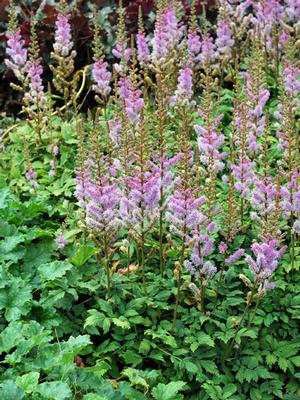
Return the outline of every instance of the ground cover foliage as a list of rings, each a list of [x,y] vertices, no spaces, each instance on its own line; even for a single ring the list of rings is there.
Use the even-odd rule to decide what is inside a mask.
[[[38,46],[38,24],[32,20],[31,41],[28,49],[22,39],[11,1],[6,64],[19,80],[13,86],[23,97],[21,120],[2,119],[0,173],[0,395],[2,399],[166,400],[189,399],[269,400],[278,399],[296,400],[300,398],[299,281],[300,188],[299,183],[299,70],[297,62],[299,51],[299,6],[297,1],[274,2],[221,2],[216,27],[193,9],[188,22],[177,2],[158,2],[154,32],[149,37],[144,33],[141,13],[138,36],[129,38],[125,29],[123,8],[120,2],[117,41],[112,52],[116,63],[110,66],[104,59],[96,13],[94,20],[93,64],[75,72],[69,11],[66,2],[59,3],[50,68],[53,74],[52,87],[44,88]],[[81,113],[80,93],[90,89],[99,105],[86,114]]]

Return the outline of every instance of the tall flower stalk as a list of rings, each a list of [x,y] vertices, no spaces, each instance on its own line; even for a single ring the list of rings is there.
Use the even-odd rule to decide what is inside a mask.
[[[193,164],[193,153],[191,145],[192,117],[189,111],[192,105],[191,101],[192,93],[192,79],[191,72],[187,66],[183,65],[179,72],[177,89],[175,92],[175,109],[179,119],[180,139],[179,148],[181,155],[177,170],[180,178],[176,184],[174,192],[170,197],[168,205],[168,211],[166,217],[170,225],[170,231],[180,238],[181,246],[179,260],[175,269],[175,275],[177,283],[177,291],[173,317],[172,331],[175,329],[179,304],[180,302],[182,280],[181,278],[184,265],[186,250],[193,245],[193,232],[197,227],[201,219],[201,215],[199,208],[205,200],[204,197],[199,196],[199,190],[194,188],[192,162]]]
[[[104,55],[102,49],[100,38],[100,32],[99,25],[97,19],[97,13],[94,16],[94,28],[93,47],[94,57],[93,55],[92,74],[93,84],[92,88],[96,94],[96,99],[100,104],[102,101],[106,104],[109,95],[111,91],[110,83],[112,76],[111,72],[108,69],[108,63],[104,59]]]
[[[110,296],[112,285],[112,279],[111,264],[113,253],[113,245],[117,237],[119,229],[122,225],[119,208],[120,204],[121,193],[116,180],[110,173],[110,159],[103,154],[103,143],[102,138],[99,134],[99,126],[96,119],[95,125],[91,126],[90,139],[90,147],[88,157],[81,156],[81,161],[78,169],[76,179],[76,197],[78,198],[80,207],[84,210],[85,225],[99,249],[100,255],[102,248],[104,256],[103,260],[107,283],[107,296]],[[82,153],[84,144],[82,138],[80,141],[80,150]]]
[[[295,234],[293,227],[295,221],[299,220],[300,214],[300,177],[299,164],[300,160],[299,143],[299,136],[297,133],[296,111],[299,104],[298,95],[300,88],[296,81],[297,75],[299,76],[299,69],[295,69],[291,70],[290,66],[286,66],[282,81],[282,93],[278,111],[275,116],[278,120],[277,125],[277,136],[279,140],[279,148],[282,152],[284,159],[281,168],[281,172],[284,182],[281,189],[282,200],[281,205],[284,217],[288,220],[291,245],[290,246],[290,253],[292,269],[294,269],[295,259]]]
[[[54,66],[50,64],[50,68],[53,73],[53,85],[62,97],[65,103],[65,108],[67,109],[72,105],[76,110],[76,89],[79,79],[79,75],[74,73],[75,66],[74,61],[76,55],[76,51],[71,49],[73,49],[73,45],[70,20],[70,15],[68,11],[68,7],[65,0],[60,0],[58,8],[58,13],[55,24],[55,41],[53,45],[53,51],[51,52],[51,56],[54,62]]]

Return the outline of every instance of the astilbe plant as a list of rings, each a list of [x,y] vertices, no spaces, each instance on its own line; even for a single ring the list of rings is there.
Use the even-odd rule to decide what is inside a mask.
[[[200,249],[201,243],[208,239],[205,235],[201,235],[200,231],[203,226],[207,225],[207,217],[200,211],[200,207],[205,201],[205,197],[199,193],[200,189],[195,186],[193,180],[195,170],[192,167],[194,155],[190,142],[192,128],[191,123],[192,122],[190,110],[193,105],[192,101],[192,70],[185,65],[179,70],[177,89],[173,100],[176,112],[181,122],[180,127],[181,134],[179,148],[181,155],[180,161],[177,168],[178,169],[179,179],[174,188],[174,192],[170,197],[166,217],[170,225],[170,231],[180,238],[181,244],[180,257],[176,266],[175,275],[177,282],[177,289],[176,302],[174,310],[172,330],[175,330],[177,315],[181,292],[181,284],[182,270],[184,265],[192,272],[193,268],[190,262],[185,260],[185,256],[187,251],[194,247],[192,259],[196,264],[198,271],[206,269],[203,264],[205,264],[199,255],[198,249]],[[210,241],[205,251],[205,257],[210,253]]]
[[[14,1],[10,2],[10,21],[8,29],[8,41],[7,54],[9,58],[5,60],[7,67],[13,71],[20,84],[11,83],[11,87],[23,93],[22,106],[22,111],[28,116],[27,120],[29,124],[38,135],[38,142],[42,143],[42,131],[44,127],[43,112],[47,101],[43,83],[43,68],[39,54],[39,49],[36,31],[36,22],[33,18],[31,21],[31,38],[29,48],[25,48],[25,42],[22,38],[20,30],[17,26],[17,22],[15,14]]]
[[[58,7],[58,13],[55,25],[55,40],[53,46],[53,51],[51,52],[51,56],[55,64],[50,64],[50,67],[53,74],[53,84],[55,88],[62,97],[65,103],[64,108],[68,110],[70,106],[76,107],[76,103],[77,95],[76,90],[79,79],[79,75],[74,73],[75,66],[74,64],[74,60],[76,56],[76,52],[73,48],[72,34],[71,30],[70,17],[68,7],[64,0],[61,0]]]
[[[42,132],[45,127],[44,115],[47,104],[47,98],[43,82],[43,67],[41,63],[41,59],[39,57],[39,49],[36,30],[36,23],[33,19],[31,22],[31,40],[29,50],[29,59],[27,65],[27,81],[28,87],[23,100],[24,108],[28,115],[28,119],[29,123],[38,134],[39,142],[42,143]]]
[[[209,64],[206,64],[206,69],[203,78],[203,93],[202,102],[199,110],[199,115],[202,121],[200,126],[199,124],[194,125],[195,132],[197,133],[197,144],[200,164],[203,168],[204,174],[204,185],[205,195],[207,199],[207,210],[210,220],[218,212],[217,199],[217,176],[225,168],[224,160],[227,154],[223,149],[225,138],[223,133],[219,132],[218,127],[223,117],[222,114],[216,115],[215,109],[217,105],[216,98],[213,88],[216,83],[211,76],[211,69],[209,68]]]
[[[253,300],[255,299],[256,305],[246,327],[250,328],[255,316],[262,297],[269,291],[275,288],[275,284],[269,280],[277,267],[280,258],[285,251],[285,247],[277,248],[279,244],[279,240],[274,239],[270,240],[267,239],[259,243],[254,243],[251,247],[253,253],[256,259],[249,255],[246,255],[245,259],[249,267],[250,272],[254,278],[254,282],[244,275],[240,274],[242,280],[250,290],[247,294],[246,304],[244,311],[237,327],[235,335],[231,341],[227,351],[226,356],[230,353],[236,337],[242,327],[243,323],[249,312]]]
[[[101,258],[101,249],[103,249],[106,276],[107,278],[107,295],[110,296],[112,275],[111,264],[113,253],[113,244],[117,237],[117,232],[123,224],[121,219],[120,204],[121,192],[114,177],[111,173],[110,159],[101,152],[103,143],[100,142],[104,139],[98,134],[99,130],[99,126],[96,119],[95,123],[90,122],[91,126],[90,137],[90,149],[86,157],[81,156],[81,162],[77,169],[76,184],[76,196],[84,212],[86,229],[91,233],[91,236],[99,249]],[[80,151],[84,151],[83,146],[85,141],[81,140]],[[83,129],[80,123],[79,128]]]
[[[260,42],[258,37],[257,43],[253,47],[253,55],[252,59],[249,59],[248,72],[242,73],[245,80],[246,88],[246,101],[248,106],[247,121],[247,125],[249,133],[247,144],[248,150],[251,153],[261,150],[261,146],[259,140],[265,129],[266,121],[266,117],[263,112],[263,109],[267,102],[270,95],[269,91],[265,88],[266,84],[265,79],[265,74],[263,66],[263,56]]]
[[[159,191],[159,176],[156,172],[147,162],[148,145],[147,140],[147,133],[144,126],[144,121],[141,120],[136,131],[136,140],[137,150],[135,162],[130,169],[130,173],[123,178],[123,193],[120,206],[121,216],[129,230],[129,234],[137,243],[138,248],[140,249],[139,262],[141,270],[145,296],[147,293],[147,285],[145,277],[145,246],[147,235],[153,228],[159,217],[158,211]]]

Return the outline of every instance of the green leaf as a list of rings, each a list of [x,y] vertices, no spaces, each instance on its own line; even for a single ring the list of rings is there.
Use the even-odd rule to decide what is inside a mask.
[[[109,400],[109,398],[108,397],[104,397],[97,394],[90,393],[83,396],[82,400]]]
[[[226,385],[223,389],[223,399],[227,399],[231,397],[233,393],[234,394],[237,390],[237,389],[236,385],[232,384],[230,384]]]
[[[0,191],[0,209],[3,209],[7,207],[8,205],[7,198],[9,197],[10,193],[9,189],[7,188],[2,188]]]
[[[110,329],[111,323],[110,318],[104,318],[103,322],[102,327],[104,334],[108,333]]]
[[[184,366],[188,372],[189,372],[194,374],[198,372],[199,370],[196,364],[190,361],[184,361]]]
[[[203,332],[200,332],[197,336],[197,341],[199,346],[204,345],[211,347],[214,347],[214,342],[212,338],[207,334]]]
[[[39,267],[38,268],[40,274],[43,280],[47,281],[51,281],[61,277],[65,275],[65,273],[73,268],[72,264],[65,261],[54,261],[49,263],[43,264]]]
[[[251,388],[250,394],[251,400],[263,400],[263,398],[262,394],[259,389],[253,388]]]
[[[268,354],[266,357],[266,361],[268,366],[271,366],[276,363],[277,359],[277,357],[273,354]]]
[[[109,303],[108,302],[102,299],[98,299],[97,303],[100,307],[101,310],[105,312],[110,316],[113,316],[113,310]]]
[[[201,367],[205,369],[208,372],[215,375],[218,375],[218,369],[214,361],[210,360],[201,360],[200,363]]]
[[[44,398],[42,399],[49,399],[58,400],[71,399],[72,397],[72,393],[69,387],[66,383],[58,381],[53,381],[55,382],[47,382],[43,383],[38,386],[38,390],[39,394]]]
[[[71,336],[68,340],[68,341],[63,344],[63,348],[65,352],[66,351],[74,353],[74,355],[78,353],[84,349],[86,347],[91,344],[91,341],[89,335],[80,335],[76,337]]]
[[[21,388],[19,388],[16,384],[16,383],[11,380],[5,380],[7,381],[3,381],[0,385],[0,398],[4,400],[20,400],[24,398],[24,393]]]
[[[105,315],[97,310],[95,309],[88,310],[88,312],[90,314],[86,319],[86,320],[84,324],[84,329],[87,327],[91,326],[94,327],[100,326],[102,325],[102,321],[105,319]]]
[[[142,363],[143,359],[142,357],[137,354],[133,351],[131,350],[127,350],[122,354],[122,358],[123,358],[126,364],[130,364],[134,366],[133,367],[137,366],[137,365]]]
[[[3,240],[0,243],[0,254],[7,254],[11,252],[15,249],[18,244],[24,242],[25,236],[26,235],[19,234],[17,235],[7,237]]]
[[[300,367],[300,356],[296,356],[292,357],[289,359],[295,366]]]
[[[143,339],[140,344],[139,349],[139,353],[144,354],[148,354],[151,348],[151,342],[149,340],[145,339]]]
[[[16,378],[16,384],[26,393],[30,393],[34,392],[38,384],[40,374],[37,372],[32,372],[25,374]]]
[[[255,339],[257,336],[257,332],[253,331],[255,330],[250,330],[247,328],[242,328],[238,333],[236,339],[236,341],[239,345],[241,342],[241,338],[244,337],[249,337],[253,339]]]
[[[182,381],[176,381],[166,384],[168,385],[160,383],[152,390],[152,394],[155,400],[173,400],[183,398],[181,397],[176,397],[176,396],[186,385],[186,383]]]
[[[7,353],[20,342],[23,340],[23,336],[21,332],[22,328],[22,326],[21,322],[17,322],[15,321],[13,322],[12,322],[1,332],[0,337],[0,353],[6,352]]]
[[[0,218],[0,237],[7,237],[11,236],[16,235],[18,231],[16,227],[15,226],[10,224],[6,221],[4,219]]]
[[[83,266],[96,252],[98,250],[92,246],[86,245],[84,245],[80,247],[75,254],[70,260],[70,262],[79,267]]]
[[[289,365],[289,364],[288,360],[283,358],[279,358],[278,360],[278,364],[281,369],[285,372],[286,372]]]
[[[194,352],[198,349],[199,345],[199,343],[197,342],[193,342],[192,344],[191,342],[190,348],[192,352]]]
[[[20,316],[26,314],[30,307],[29,303],[32,297],[31,292],[31,287],[27,286],[24,286],[24,282],[23,282],[16,277],[10,284],[9,288],[0,289],[0,310],[5,308],[5,318],[9,321],[17,320]]]
[[[117,326],[123,329],[130,329],[130,325],[128,321],[128,320],[125,319],[125,317],[122,317],[122,316],[118,318],[112,318],[112,322]]]
[[[106,362],[107,361],[102,360],[98,360],[96,363],[96,365],[92,367],[87,367],[86,370],[89,371],[93,372],[98,378],[102,378],[111,368],[111,365]]]
[[[122,370],[122,375],[127,377],[132,385],[135,386],[141,386],[145,389],[148,390],[149,386],[147,382],[141,375],[142,375],[141,371],[138,370],[134,368],[126,368],[123,372]]]

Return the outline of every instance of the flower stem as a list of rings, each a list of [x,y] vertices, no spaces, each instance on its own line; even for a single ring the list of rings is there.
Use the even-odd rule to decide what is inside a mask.
[[[160,210],[159,223],[159,249],[160,267],[160,274],[163,279],[164,271],[164,266],[163,247],[163,214],[162,210]]]
[[[181,276],[184,259],[185,245],[185,240],[183,239],[181,251],[180,263],[178,272],[177,281],[177,288],[176,301],[174,310],[172,326],[171,331],[172,334],[174,331],[177,318],[177,315],[180,297],[181,291]]]
[[[260,303],[260,298],[257,298],[255,307],[252,315],[248,323],[247,328],[250,328],[254,319]]]
[[[201,298],[201,312],[205,313],[205,286],[203,282],[203,278],[201,278],[201,290],[200,294]]]
[[[236,338],[241,328],[246,316],[247,316],[253,297],[255,289],[256,286],[254,285],[250,293],[249,299],[248,297],[247,299],[247,303],[240,321],[237,327],[236,326],[236,331],[234,336],[231,341],[224,356],[225,360],[227,358],[231,351]]]
[[[104,240],[104,244],[105,260],[105,266],[107,281],[107,295],[108,299],[110,297],[111,287],[111,281],[110,270],[109,253],[107,239],[105,236]]]
[[[145,238],[144,232],[142,230],[141,239],[141,264],[142,278],[144,293],[146,297],[147,295],[147,287],[145,275]]]

